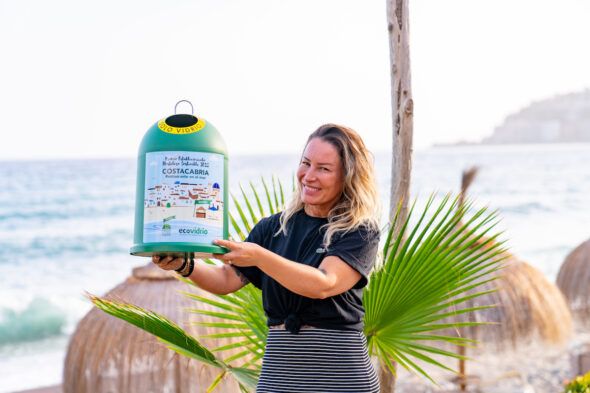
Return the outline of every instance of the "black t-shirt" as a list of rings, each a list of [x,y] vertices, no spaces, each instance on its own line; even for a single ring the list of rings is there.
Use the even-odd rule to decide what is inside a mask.
[[[353,288],[341,294],[324,299],[312,299],[292,292],[284,287],[257,267],[235,267],[246,276],[253,285],[262,290],[263,304],[269,326],[285,323],[287,329],[294,333],[298,333],[300,325],[308,325],[320,328],[363,331],[364,309],[362,303],[362,289],[367,283],[368,276],[374,264],[379,242],[379,231],[364,226],[344,234],[339,233],[333,236],[328,250],[323,247],[323,237],[326,229],[321,227],[328,222],[326,218],[310,217],[302,209],[290,219],[287,228],[287,237],[282,232],[275,236],[280,227],[280,213],[260,220],[244,241],[255,243],[275,253],[292,261],[312,266],[317,268],[326,256],[337,256],[360,273],[362,277]]]

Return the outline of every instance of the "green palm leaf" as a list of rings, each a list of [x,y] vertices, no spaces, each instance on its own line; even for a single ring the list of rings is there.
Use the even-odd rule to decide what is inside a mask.
[[[272,197],[269,189],[263,177],[261,179],[266,197],[267,198],[268,206],[270,210],[270,213],[271,215],[276,213],[275,208],[273,205],[272,201]]]
[[[256,215],[253,209],[252,205],[243,188],[241,184],[239,186],[244,202],[246,203],[249,214],[250,214],[251,222],[255,224],[257,223],[259,219]]]
[[[195,338],[188,334],[177,325],[163,316],[156,313],[134,305],[105,299],[89,294],[89,298],[96,307],[107,313],[123,320],[153,335],[168,348],[180,354],[200,361],[214,367],[222,369],[222,374],[231,374],[243,390],[255,389],[258,374],[253,370],[231,366],[220,360],[210,351],[199,343]],[[218,377],[212,384],[212,389],[222,380]]]
[[[245,226],[246,232],[250,233],[251,229],[251,226],[245,215],[241,205],[233,194],[231,194],[232,199],[241,219],[242,224]]]
[[[384,365],[394,372],[391,361],[394,360],[404,367],[419,373],[435,383],[430,377],[413,359],[450,370],[447,366],[434,359],[433,355],[441,355],[452,358],[465,358],[457,354],[429,345],[418,344],[425,340],[448,342],[463,346],[474,344],[474,340],[435,333],[443,329],[482,325],[482,322],[458,322],[446,324],[438,322],[450,316],[475,312],[491,307],[487,306],[456,308],[462,304],[492,291],[483,291],[466,294],[484,283],[497,279],[491,275],[501,268],[500,261],[505,257],[501,242],[495,242],[496,237],[484,238],[496,224],[496,212],[488,213],[486,209],[479,209],[462,225],[471,206],[470,202],[460,206],[457,198],[452,199],[448,193],[433,210],[434,194],[429,198],[415,225],[411,226],[410,221],[413,217],[416,201],[412,204],[405,222],[398,222],[401,204],[398,208],[383,246],[383,261],[372,275],[364,294],[365,318],[365,331],[372,354],[376,355]],[[395,236],[393,230],[397,227],[401,228]]]
[[[257,190],[256,189],[256,188],[252,182],[249,183],[256,201],[257,207],[258,205],[260,216],[258,217],[262,217],[265,215],[262,203]]]
[[[254,204],[244,190],[241,184],[239,186],[241,192],[242,202],[233,194],[231,194],[232,201],[236,209],[239,219],[230,212],[229,216],[233,231],[237,238],[243,241],[256,223],[261,219],[269,214],[273,214],[282,210],[285,199],[282,182],[273,176],[271,180],[272,186],[272,193],[263,177],[262,179],[263,190],[266,197],[268,214],[266,212],[259,195],[260,194],[252,182],[249,183],[254,197],[255,203],[258,207],[260,215],[257,215],[253,208]],[[248,213],[249,217],[245,214]]]
[[[223,333],[207,335],[201,338],[221,338],[221,334],[243,339],[241,346],[231,346],[216,348],[220,351],[232,350],[239,347],[245,350],[240,353],[224,360],[228,362],[250,358],[249,362],[259,366],[257,360],[261,359],[265,348],[268,329],[262,303],[261,291],[249,284],[237,292],[227,295],[215,295],[215,300],[190,293],[184,294],[198,301],[220,308],[222,312],[217,313],[202,309],[190,309],[191,312],[212,317],[220,321],[215,323],[207,322],[198,322],[197,324],[202,326],[223,327]],[[231,321],[240,321],[235,324]]]

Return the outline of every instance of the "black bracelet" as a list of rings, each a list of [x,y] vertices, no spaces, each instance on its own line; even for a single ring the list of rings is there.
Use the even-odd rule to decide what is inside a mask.
[[[195,264],[194,262],[194,258],[192,256],[189,261],[189,267],[187,272],[185,273],[181,273],[180,272],[181,276],[185,277],[185,278],[190,276],[193,272]]]
[[[184,261],[182,265],[177,269],[174,270],[179,273],[180,273],[185,269],[187,264],[187,260],[185,258]]]

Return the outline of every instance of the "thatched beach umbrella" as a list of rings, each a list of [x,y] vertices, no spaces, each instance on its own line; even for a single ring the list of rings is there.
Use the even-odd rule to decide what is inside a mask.
[[[564,297],[556,285],[549,281],[543,273],[528,263],[509,253],[503,263],[505,267],[500,271],[498,280],[484,283],[470,293],[491,290],[495,291],[473,299],[461,304],[461,308],[489,305],[495,306],[467,314],[460,314],[447,320],[460,322],[492,322],[492,324],[466,327],[461,328],[461,334],[480,342],[478,346],[479,350],[500,350],[517,347],[523,341],[537,340],[557,344],[564,343],[570,334],[572,326],[571,315]]]
[[[509,349],[516,349],[519,345],[536,341],[556,345],[563,345],[572,332],[572,318],[564,296],[555,284],[549,281],[543,273],[528,263],[509,253],[503,263],[505,267],[500,271],[498,280],[485,283],[473,290],[468,291],[465,295],[482,291],[495,290],[461,304],[460,308],[483,306],[495,306],[466,314],[461,314],[445,319],[441,323],[472,322],[483,322],[491,324],[463,327],[455,331],[444,331],[449,335],[457,335],[478,341],[477,346],[468,355],[465,347],[458,347],[458,354],[471,356],[492,351],[498,352]],[[455,380],[461,391],[466,391],[467,383],[466,361],[459,360],[459,374]]]
[[[177,354],[165,347],[151,335],[117,318],[111,316],[94,307],[79,323],[75,332],[71,338],[65,362],[63,384],[64,393],[153,392],[203,392],[221,371],[203,363]],[[206,328],[194,326],[188,322],[209,321],[208,317],[187,313],[186,308],[195,306],[195,302],[180,294],[179,290],[192,292],[204,296],[205,292],[181,282],[174,277],[172,273],[163,271],[151,263],[146,266],[133,269],[133,275],[109,292],[104,298],[124,301],[156,312],[175,322],[194,336],[213,333]],[[240,392],[239,387],[233,378],[226,378],[215,390],[219,392]],[[230,342],[224,340],[218,340],[214,345],[222,345]],[[208,309],[208,305],[201,303],[197,306],[201,309]]]
[[[484,283],[469,291],[466,295],[484,291],[494,291],[459,304],[461,308],[484,306],[494,306],[494,307],[449,317],[442,323],[459,322],[485,322],[490,324],[460,328],[453,333],[479,341],[477,351],[502,350],[517,347],[520,343],[537,339],[558,345],[565,343],[572,330],[572,318],[564,297],[559,288],[547,279],[543,273],[526,262],[507,251],[501,255],[503,268],[497,273],[500,277],[496,280]],[[467,189],[474,180],[478,169],[473,167],[463,173],[460,200],[459,204],[463,204]],[[465,376],[465,362],[459,361],[459,380],[462,390],[466,389]],[[459,347],[459,353],[465,356],[465,347]],[[485,243],[489,239],[481,238],[477,244]]]
[[[584,324],[590,324],[590,239],[581,244],[568,254],[559,271],[557,278],[557,284],[565,296],[569,304],[571,310],[576,320]]]

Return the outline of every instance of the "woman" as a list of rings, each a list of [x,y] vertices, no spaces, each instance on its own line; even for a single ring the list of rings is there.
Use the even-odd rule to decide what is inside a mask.
[[[373,266],[379,242],[378,217],[378,198],[371,157],[359,135],[349,128],[332,124],[322,126],[309,136],[297,172],[297,191],[287,208],[281,213],[262,219],[251,231],[245,242],[219,240],[214,243],[230,250],[227,254],[215,256],[226,264],[219,266],[200,264],[195,270],[181,258],[152,258],[162,269],[175,270],[194,281],[199,287],[216,294],[231,293],[250,283],[262,289],[264,310],[268,318],[269,333],[257,392],[379,392],[379,381],[369,359],[363,328],[362,290]]]

